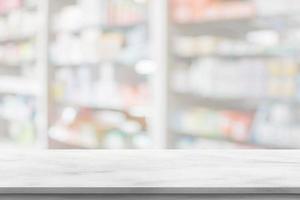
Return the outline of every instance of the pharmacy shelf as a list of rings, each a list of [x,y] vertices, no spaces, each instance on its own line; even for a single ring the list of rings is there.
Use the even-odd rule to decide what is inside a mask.
[[[73,131],[69,129],[66,129],[62,127],[52,127],[48,135],[49,140],[50,144],[50,148],[72,148],[95,149],[99,149],[108,148],[110,147],[106,146],[107,139],[105,136],[108,132],[113,131],[119,131],[118,128],[114,128],[112,127],[108,129],[102,133],[98,135],[89,135],[83,134],[79,132]],[[122,145],[118,147],[111,147],[109,148],[117,149],[128,149],[126,148],[132,149],[137,148],[139,147],[134,146],[132,142],[132,138],[130,138],[134,135],[128,134],[124,135],[122,135]]]
[[[250,98],[239,98],[231,99],[199,96],[187,93],[178,93],[174,91],[169,84],[173,66],[177,66],[179,62],[191,62],[197,59],[209,57],[220,59],[230,59],[235,60],[240,59],[291,58],[294,60],[298,59],[299,51],[295,54],[286,53],[275,53],[261,52],[258,54],[226,55],[215,53],[208,55],[201,55],[189,57],[178,55],[174,55],[172,44],[173,44],[172,37],[179,35],[190,35],[197,36],[202,34],[207,35],[218,35],[238,39],[244,38],[246,32],[255,30],[266,29],[272,29],[281,32],[300,25],[300,20],[297,18],[299,13],[291,13],[283,15],[265,16],[252,16],[241,18],[221,19],[188,23],[173,23],[170,18],[170,7],[168,0],[154,0],[148,1],[149,5],[149,19],[131,24],[84,26],[74,31],[52,30],[52,18],[63,6],[76,3],[76,1],[46,0],[42,2],[44,11],[43,27],[41,32],[34,36],[15,38],[7,38],[0,41],[0,45],[15,44],[30,41],[36,36],[38,50],[38,54],[36,63],[43,68],[41,77],[47,79],[46,81],[32,80],[20,77],[15,77],[4,75],[0,75],[0,94],[10,94],[36,96],[44,96],[38,99],[39,109],[37,113],[42,116],[42,123],[38,125],[43,129],[41,138],[48,143],[55,141],[59,143],[63,146],[72,146],[75,148],[100,148],[96,145],[94,146],[81,143],[80,139],[68,140],[66,135],[54,134],[45,135],[56,120],[51,118],[50,112],[59,107],[71,107],[86,108],[97,111],[104,110],[120,112],[128,114],[134,112],[132,109],[124,108],[115,108],[107,106],[101,106],[89,104],[78,104],[71,102],[55,102],[50,94],[53,78],[53,72],[61,67],[74,67],[87,66],[93,68],[98,68],[101,63],[83,63],[76,65],[57,65],[48,58],[51,40],[60,34],[74,34],[78,37],[84,31],[89,29],[98,30],[105,32],[118,32],[127,33],[142,26],[149,28],[149,42],[150,50],[148,58],[153,60],[158,70],[146,78],[151,81],[151,90],[154,91],[154,99],[153,104],[149,112],[152,118],[149,120],[149,133],[153,138],[154,148],[174,148],[175,142],[176,130],[171,131],[169,120],[173,115],[176,108],[189,107],[196,105],[200,107],[210,107],[224,109],[232,109],[244,111],[255,112],[263,102],[277,100],[270,98],[266,99]],[[243,146],[254,145],[246,143],[245,144],[225,139],[217,139],[205,138],[217,142],[226,142],[236,144]],[[126,65],[114,60],[115,65],[123,69]],[[289,100],[283,99],[279,101],[289,104],[292,101],[298,104],[297,100]],[[50,3],[55,4],[54,7],[59,7],[55,11],[51,9]],[[130,72],[134,71],[134,63],[129,65],[131,65]],[[0,13],[0,16],[6,17],[8,13]],[[192,135],[187,133],[181,133],[177,135]],[[277,148],[275,145],[270,148]],[[293,53],[297,50],[292,49]],[[0,64],[2,67],[6,64]],[[33,8],[38,10],[41,8]],[[19,63],[15,65],[19,67]],[[43,55],[40,56],[41,51]]]
[[[46,40],[47,30],[45,27],[47,23],[47,16],[46,8],[49,1],[29,1],[23,2],[19,1],[9,2],[12,4],[6,5],[3,0],[1,10],[7,6],[13,6],[0,14],[1,22],[7,26],[7,32],[2,32],[0,40],[1,52],[5,57],[8,53],[12,53],[8,59],[4,58],[0,63],[1,68],[0,81],[1,106],[9,106],[7,107],[0,107],[8,113],[13,113],[15,109],[24,109],[19,112],[31,112],[26,114],[26,119],[19,119],[12,116],[1,115],[1,120],[5,121],[7,127],[3,131],[5,135],[1,139],[0,148],[25,149],[45,148],[45,141],[43,135],[46,126],[45,124],[47,112],[47,104],[45,101],[46,95],[47,80],[43,78],[47,67],[45,57],[47,50]],[[18,128],[13,134],[31,134],[35,136],[29,141],[23,141],[22,135],[18,135],[18,139],[10,137],[10,126]],[[16,29],[17,24],[23,24],[27,27],[21,27]],[[30,24],[31,19],[37,20]],[[35,55],[31,57],[32,52]],[[33,30],[34,26],[37,28]],[[29,143],[25,145],[24,142]],[[30,58],[27,57],[30,54]]]
[[[248,54],[211,54],[192,56],[187,56],[174,54],[174,55],[177,59],[189,62],[198,59],[208,58],[223,59],[231,60],[246,59],[261,59],[280,58],[288,58],[296,60],[299,60],[299,53],[290,54],[285,52],[286,53],[281,53],[277,52],[279,53],[268,53]]]
[[[252,16],[239,18],[217,19],[198,21],[200,22],[174,23],[172,25],[172,30],[176,33],[182,34],[183,33],[192,35],[199,34],[204,34],[221,35],[231,37],[241,36],[247,32],[255,30],[266,29],[275,29],[284,30],[299,27],[300,23],[299,19],[297,19],[298,13],[291,13],[287,14],[278,15],[262,16]]]
[[[36,62],[34,61],[25,61],[27,62],[23,62],[13,63],[14,62],[10,63],[0,63],[0,67],[5,68],[13,69],[20,68],[20,66],[25,66],[23,65],[29,66],[34,64]],[[9,75],[12,76],[13,78],[13,75]]]
[[[135,69],[136,64],[141,60],[149,59],[147,54],[148,34],[148,16],[142,17],[135,6],[147,6],[147,2],[139,4],[133,1],[119,1],[126,6],[124,12],[120,6],[115,10],[110,10],[107,14],[103,14],[105,18],[101,21],[108,21],[103,24],[89,25],[83,24],[94,24],[97,22],[83,22],[82,26],[59,24],[59,17],[64,17],[71,9],[88,9],[80,6],[86,2],[62,0],[59,4],[54,1],[51,2],[49,20],[51,22],[49,25],[49,49],[57,43],[59,39],[69,38],[73,39],[70,43],[78,45],[85,45],[91,47],[93,44],[101,47],[101,39],[105,40],[104,45],[112,47],[113,52],[107,52],[110,55],[101,57],[101,53],[95,54],[96,48],[87,48],[91,53],[84,53],[94,55],[93,59],[85,55],[82,61],[73,61],[69,58],[59,59],[55,58],[55,48],[47,66],[51,69],[50,74],[53,81],[49,81],[48,85],[51,89],[55,87],[59,88],[61,83],[58,77],[61,72],[71,73],[77,76],[69,82],[76,81],[83,68],[86,72],[85,80],[92,85],[92,91],[91,98],[97,98],[97,94],[103,90],[97,90],[97,84],[105,72],[101,71],[106,64],[113,68],[111,74],[107,75],[109,80],[108,84],[114,81],[117,90],[124,91],[125,93],[120,101],[122,106],[115,107],[110,104],[98,105],[96,100],[87,100],[82,103],[71,97],[64,94],[60,96],[50,93],[49,105],[52,111],[50,114],[48,126],[50,148],[52,143],[60,143],[56,146],[71,146],[79,148],[104,148],[99,144],[84,144],[84,138],[79,138],[86,133],[83,129],[98,129],[89,134],[97,135],[99,127],[108,125],[105,121],[101,124],[101,116],[110,114],[114,116],[124,116],[124,120],[122,123],[115,125],[114,130],[120,130],[122,125],[130,123],[139,123],[140,127],[139,131],[133,133],[139,135],[148,135],[148,113],[139,106],[131,105],[131,97],[148,91],[148,87],[143,87],[151,79],[150,76],[138,73]],[[61,114],[68,108],[78,111],[76,127],[73,134],[67,131],[53,131],[55,128],[68,129],[67,125],[61,125]],[[89,124],[82,121],[81,111],[88,111],[95,124]],[[139,56],[132,57],[127,55],[132,51],[137,52],[137,48],[141,47],[145,43],[145,48],[138,52]],[[114,7],[117,1],[112,2],[108,1],[108,6]],[[123,12],[121,21],[117,19],[117,14],[120,18],[119,12]],[[103,135],[108,135],[110,131],[104,131]],[[128,12],[132,11],[133,12],[129,17]],[[135,83],[139,83],[141,87],[139,87]],[[90,1],[89,6],[94,2]],[[145,38],[145,42],[140,40]],[[126,136],[126,131],[122,131]],[[75,138],[67,138],[73,136]],[[100,36],[103,32],[103,37]],[[51,56],[53,51],[50,51]],[[97,34],[99,39],[97,41]]]
[[[284,103],[294,105],[300,105],[300,100],[299,98],[291,97],[276,97],[268,96],[261,98],[248,97],[246,98],[236,98],[214,97],[207,97],[199,95],[183,92],[185,93],[179,92],[177,92],[172,90],[172,94],[170,94],[179,101],[185,102],[189,104],[190,105],[199,105],[199,104],[208,106],[209,107],[226,108],[236,110],[251,111],[255,111],[260,105],[268,103]]]
[[[69,133],[63,132],[53,132],[49,134],[48,135],[48,139],[51,140],[47,142],[49,142],[49,147],[52,148],[66,148],[85,149],[95,149],[100,148],[99,146],[95,144],[85,143],[82,142],[82,138],[78,137],[76,137],[76,134]]]
[[[5,140],[0,142],[0,151],[1,149],[5,150],[9,149],[10,150],[28,150],[37,149],[40,148],[36,145],[27,145],[17,144],[10,141],[8,141],[10,140],[6,141]]]
[[[231,109],[236,110],[249,111],[254,112],[260,104],[262,101],[266,101],[264,99],[254,98],[232,98],[212,97],[204,97],[204,96],[187,93],[181,93],[172,91],[172,94],[177,101],[183,102],[191,106],[196,105],[203,105],[214,108]]]
[[[24,78],[20,78],[11,76],[0,76],[0,93],[4,94],[6,93],[11,94],[30,95],[35,96],[39,95],[41,90],[40,86],[36,81]]]
[[[92,25],[84,26],[74,30],[54,30],[52,31],[52,35],[56,35],[65,33],[77,35],[82,33],[83,31],[88,30],[100,30],[106,32],[125,32],[130,31],[135,28],[143,26],[147,26],[146,22],[144,21],[140,22],[131,24],[114,24]]]
[[[64,107],[73,107],[88,108],[94,110],[104,110],[118,112],[127,112],[126,108],[120,107],[104,106],[94,104],[90,103],[78,103],[70,102],[66,101],[68,102],[59,102],[55,103],[59,106]]]
[[[69,107],[82,108],[86,108],[97,111],[109,111],[125,113],[133,117],[145,118],[147,115],[146,106],[138,106],[122,107],[118,107],[110,106],[100,105],[89,103],[83,103],[65,102],[56,102],[57,106],[62,107]]]
[[[33,36],[26,36],[22,37],[18,37],[10,38],[0,39],[0,45],[5,44],[9,44],[14,43],[14,44],[16,43],[27,42],[35,40],[35,37]]]
[[[142,57],[140,57],[129,63],[117,59],[113,61],[107,61],[110,59],[101,58],[101,60],[96,62],[85,62],[73,64],[59,64],[53,63],[52,66],[58,68],[78,68],[83,66],[87,66],[91,68],[98,68],[100,65],[108,63],[112,63],[118,68],[125,68],[132,71],[134,70],[134,65],[140,60],[145,59]],[[122,54],[121,52],[120,55]]]
[[[232,17],[233,15],[228,14],[230,17],[217,18],[217,13],[209,13],[215,18],[205,19],[205,14],[203,20],[196,20],[196,13],[191,13],[185,16],[177,9],[178,19],[184,20],[190,18],[190,22],[186,21],[178,22],[174,21],[172,10],[168,23],[168,36],[171,40],[167,50],[169,58],[167,65],[171,67],[167,76],[173,78],[172,69],[188,73],[192,64],[199,60],[199,69],[201,64],[200,60],[210,58],[220,62],[220,69],[222,63],[228,61],[234,63],[235,61],[240,62],[251,60],[269,61],[288,60],[298,64],[299,62],[299,49],[290,40],[286,43],[285,37],[296,28],[300,26],[299,13],[295,11],[290,11],[282,12],[286,8],[279,9],[282,13],[268,15],[254,14],[261,12],[268,12],[268,9],[262,9],[254,11],[252,15],[245,16],[245,12],[238,13],[243,17]],[[299,106],[299,101],[297,96],[281,96],[276,97],[277,93],[273,96],[269,95],[270,89],[261,97],[226,98],[193,94],[187,91],[191,88],[183,88],[185,84],[179,85],[181,92],[173,90],[178,86],[172,83],[170,78],[168,85],[168,94],[170,107],[168,110],[168,115],[171,119],[176,114],[184,116],[185,110],[188,109],[192,112],[194,107],[216,110],[220,109],[224,110],[241,111],[257,115],[265,111],[264,106],[276,104],[284,110],[285,109],[279,106],[284,104],[288,105]],[[241,142],[222,137],[218,138],[213,138],[203,135],[179,129],[174,122],[177,118],[169,121],[169,132],[172,143],[175,145],[181,140],[177,137],[184,136],[201,139],[211,140],[222,143],[225,142],[236,144],[243,146],[251,146],[255,148],[279,149],[282,148],[299,148],[295,147],[272,144],[253,144],[250,142]],[[278,32],[280,42],[276,45],[254,49],[249,48],[251,43],[249,41],[245,43],[244,51],[240,54],[234,47],[239,47],[239,42],[246,40],[246,34],[249,32],[259,31],[260,30],[272,30]],[[183,36],[183,41],[187,38],[186,43],[182,42],[177,50],[173,46],[179,36]],[[198,41],[208,36],[212,36],[208,42],[198,47]],[[187,1],[186,7],[183,7],[181,11],[186,11],[193,8]],[[232,44],[232,53],[223,54],[220,50],[224,51],[224,48],[229,51]],[[201,54],[203,51],[207,45],[210,52],[206,54]],[[185,80],[186,76],[178,77],[177,81]],[[181,47],[184,49],[183,54],[178,53]],[[193,119],[185,123],[196,123]],[[201,141],[198,146],[192,148],[201,148]],[[194,47],[191,39],[196,41]],[[252,122],[252,129],[256,124]],[[192,69],[197,69],[194,64]],[[291,76],[290,80],[296,80]],[[207,70],[212,69],[207,66]],[[180,4],[179,2],[174,8]]]
[[[58,138],[55,138],[51,136],[49,136],[48,141],[49,145],[48,148],[51,149],[90,149],[92,148],[87,146],[83,146],[80,144],[70,144],[70,142],[67,142]]]
[[[180,147],[180,144],[177,144],[177,148],[181,148],[204,149],[270,149],[266,147],[249,143],[241,142],[239,142],[230,140],[213,138],[208,137],[196,136],[191,136],[188,134],[183,134],[178,136],[179,138],[186,137],[192,137],[197,139],[191,139],[197,141],[193,143],[195,144],[190,144],[186,147]],[[190,147],[188,146],[191,145]]]
[[[12,12],[17,9],[21,9],[20,8],[23,10],[29,11],[33,11],[37,12],[39,10],[40,6],[40,5],[41,4],[37,3],[34,5],[21,5],[21,7],[18,7],[10,9],[5,11],[1,11],[0,13],[0,17],[5,17],[7,16]]]
[[[202,139],[214,141],[219,142],[225,142],[233,144],[238,145],[244,148],[255,149],[296,149],[300,147],[283,146],[278,144],[279,145],[273,145],[261,144],[249,141],[239,141],[228,138],[222,137],[211,136],[194,132],[186,131],[176,131],[178,130],[172,132],[179,136],[189,136],[194,137],[201,140]]]
[[[187,139],[187,144],[179,144],[175,147],[177,148],[184,149],[248,149],[265,149],[265,148],[254,146],[253,145],[241,144],[234,142],[229,141],[212,139],[206,138],[199,138],[196,143],[190,144],[189,143],[189,139]]]

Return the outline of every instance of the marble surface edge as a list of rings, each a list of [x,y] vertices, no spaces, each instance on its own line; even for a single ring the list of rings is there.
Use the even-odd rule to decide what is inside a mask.
[[[40,194],[51,193],[73,193],[116,194],[120,193],[155,194],[224,194],[243,193],[276,194],[300,194],[300,151],[296,150],[211,150],[199,151],[179,150],[111,151],[95,150],[87,151],[71,150],[30,152],[17,152],[5,151],[0,156],[0,194],[35,193]]]
[[[199,188],[175,187],[164,188],[164,187],[111,187],[94,188],[90,187],[44,187],[0,187],[0,195],[3,194],[109,194],[171,194],[204,194],[208,195],[219,194],[278,194],[300,194],[300,188],[286,188],[278,187],[280,188],[272,187],[262,187],[254,188],[256,187],[244,188],[231,187],[225,188],[207,188],[203,187]]]

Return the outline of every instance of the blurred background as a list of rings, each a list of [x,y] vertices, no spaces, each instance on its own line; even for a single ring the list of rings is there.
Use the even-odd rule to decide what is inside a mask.
[[[299,69],[300,41],[300,1],[294,0],[0,0],[0,148],[91,149],[145,149],[160,148],[183,149],[291,149],[300,147],[300,73]]]

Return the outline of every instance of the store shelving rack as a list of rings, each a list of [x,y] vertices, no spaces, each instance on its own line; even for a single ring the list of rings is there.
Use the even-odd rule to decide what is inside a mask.
[[[37,136],[34,148],[49,148],[50,140],[49,142],[48,132],[51,127],[50,113],[53,108],[53,100],[50,94],[51,78],[54,68],[63,66],[53,66],[49,59],[49,51],[51,43],[51,37],[56,33],[51,30],[51,21],[55,11],[67,4],[72,4],[73,0],[42,0],[38,2],[37,12],[40,22],[40,26],[36,35],[37,52],[38,80],[29,80],[17,77],[6,76],[4,75],[0,76],[0,93],[6,94],[25,95],[31,95],[37,97],[37,112],[38,116],[37,125]],[[168,16],[168,4],[167,0],[152,0],[148,2],[149,15],[147,21],[149,28],[149,36],[150,52],[149,59],[153,60],[156,65],[156,69],[154,73],[149,79],[153,94],[152,108],[148,114],[152,116],[148,121],[148,127],[153,143],[152,148],[166,148],[170,147],[170,140],[168,132],[167,121],[168,116],[167,112],[168,98],[167,90],[168,80],[168,64],[169,60],[168,53],[168,41],[167,43],[169,25]],[[1,146],[4,148],[19,148],[19,145],[5,143]],[[108,30],[121,29],[126,29],[129,27],[116,27],[106,26],[100,27]],[[26,40],[28,38],[12,38],[9,42]],[[81,146],[62,144],[62,146],[73,148],[82,148]],[[101,109],[110,110],[110,108],[96,108]],[[73,33],[78,35],[78,32]],[[0,41],[2,43],[7,41]]]
[[[0,92],[2,96],[8,95],[25,96],[29,96],[35,99],[35,109],[37,114],[35,126],[36,133],[35,134],[35,143],[29,146],[25,145],[20,146],[11,141],[0,142],[1,143],[0,147],[9,148],[45,148],[47,147],[45,139],[45,135],[47,118],[47,89],[48,81],[45,77],[47,74],[47,28],[48,14],[47,5],[46,1],[37,1],[35,7],[24,7],[24,5],[21,5],[21,9],[28,10],[35,12],[36,17],[38,22],[36,31],[34,35],[18,37],[9,37],[6,39],[0,41],[0,45],[11,44],[17,44],[21,42],[26,42],[30,40],[35,40],[36,50],[35,60],[29,63],[36,68],[37,73],[35,79],[26,78],[21,76],[15,75],[8,75],[4,74],[0,75]],[[19,63],[10,65],[10,64],[1,63],[0,65],[4,67],[20,67]],[[12,12],[16,10],[13,9],[1,14],[1,17],[5,17]]]
[[[292,19],[298,13],[273,17],[262,17],[235,19],[231,19],[183,24],[176,24],[172,22],[170,14],[170,6],[168,0],[148,0],[149,8],[149,15],[147,21],[149,28],[150,59],[154,61],[156,68],[155,72],[149,79],[152,86],[153,96],[153,103],[151,111],[150,109],[149,129],[153,142],[153,148],[175,148],[177,135],[182,135],[179,130],[173,130],[170,120],[173,116],[173,111],[177,109],[176,104],[180,102],[188,102],[189,104],[219,107],[223,107],[254,111],[260,103],[262,99],[250,100],[248,99],[245,105],[245,99],[237,99],[233,100],[227,99],[203,98],[187,94],[182,94],[174,93],[170,87],[170,76],[172,68],[177,60],[185,62],[190,62],[195,58],[187,57],[180,57],[172,53],[172,37],[176,34],[186,34],[191,35],[208,34],[212,33],[216,35],[234,36],[241,36],[247,31],[255,29],[270,28],[274,28],[272,21],[281,20],[291,22],[284,25],[289,28],[300,22]],[[37,96],[38,101],[38,130],[37,147],[42,148],[48,148],[49,141],[48,134],[50,127],[50,123],[49,114],[53,107],[53,103],[50,94],[51,76],[55,67],[65,67],[63,66],[53,66],[49,60],[49,46],[51,41],[51,37],[56,33],[51,30],[51,20],[53,16],[53,11],[68,3],[72,2],[72,0],[40,0],[38,8],[39,16],[41,23],[37,37],[39,60],[37,61],[39,77],[37,81],[28,80],[7,76],[0,76],[0,93],[10,93],[32,95]],[[219,57],[223,59],[263,58],[266,57],[296,57],[293,55],[282,55],[261,54],[257,55],[208,55],[214,57]],[[126,27],[101,27],[105,29],[126,29]],[[71,144],[70,148],[80,148]],[[99,109],[111,109],[109,108],[96,108]],[[235,141],[228,141],[224,141],[235,143]],[[257,148],[265,148],[261,146]]]
[[[161,1],[154,0],[156,1],[148,1],[148,12],[149,16],[146,16],[146,21],[135,24],[123,26],[124,25],[102,25],[82,27],[78,30],[68,32],[68,34],[72,34],[76,36],[82,34],[80,33],[88,28],[103,30],[104,32],[117,31],[125,32],[129,31],[137,26],[148,26],[148,38],[150,46],[150,52],[149,59],[154,60],[157,65],[157,69],[161,69],[165,68],[164,62],[160,61],[156,62],[156,59],[160,60],[162,54],[155,49],[166,49],[160,47],[163,43],[161,36],[164,32],[157,32],[162,26],[162,24],[156,22],[162,17],[160,15],[166,10],[163,6],[161,9]],[[165,136],[167,132],[163,130],[166,125],[163,121],[165,113],[163,113],[166,104],[161,102],[165,101],[160,97],[166,96],[164,91],[162,91],[161,84],[165,77],[165,74],[161,74],[161,70],[156,70],[155,74],[147,76],[147,81],[150,86],[153,98],[152,102],[149,106],[155,109],[150,109],[149,118],[146,119],[147,127],[147,134],[149,134],[152,141],[151,148],[165,148],[166,146]],[[50,103],[49,104],[48,109],[53,110],[59,107],[70,106],[80,108],[88,108],[97,111],[104,110],[129,114],[130,110],[121,108],[109,107],[105,107],[96,105],[75,103],[73,102],[54,102],[50,95],[48,99]],[[50,9],[48,20],[52,19],[55,12],[67,5],[74,4],[74,0],[66,0],[58,2],[54,1],[49,1]],[[54,146],[77,148],[96,148],[75,143],[71,144],[67,144],[57,138],[57,139],[48,137],[48,144],[51,143],[49,147]],[[78,67],[81,65],[57,65],[48,61],[48,74],[54,74],[55,69],[67,67]],[[54,37],[58,34],[57,30],[48,30],[49,35],[48,42],[51,43],[51,38]],[[53,123],[53,118],[51,121],[49,112],[48,114],[48,131],[51,127]],[[97,66],[100,63],[87,63],[86,66],[94,67],[93,65]],[[153,18],[152,12],[158,12],[158,18],[154,19]],[[116,65],[124,65],[116,61]]]
[[[174,128],[171,120],[174,113],[179,107],[185,107],[187,104],[190,107],[198,106],[215,109],[226,109],[250,112],[255,114],[260,106],[266,102],[279,102],[289,104],[295,104],[295,100],[290,100],[270,97],[254,99],[206,97],[189,93],[182,93],[174,91],[171,87],[170,78],[168,76],[168,93],[169,97],[168,102],[168,132],[170,140],[169,143],[171,148],[178,148],[176,144],[178,136],[187,136],[194,137],[198,139],[209,140],[216,144],[229,143],[240,146],[240,148],[261,148],[265,149],[288,148],[298,148],[296,147],[291,147],[278,144],[276,145],[257,144],[250,142],[240,142],[226,138],[218,138],[201,135],[197,132],[190,132]],[[253,16],[228,19],[224,18],[207,20],[201,20],[193,22],[188,22],[178,23],[173,21],[171,15],[169,15],[168,22],[169,28],[167,33],[169,38],[182,35],[187,36],[218,36],[235,39],[244,37],[247,32],[261,30],[275,30],[281,33],[287,29],[299,27],[299,21],[296,17],[300,14],[296,12],[291,12],[274,15],[257,15]],[[216,58],[222,60],[228,60],[235,61],[247,58],[248,59],[285,58],[296,60],[298,61],[297,54],[299,52],[289,53],[270,53],[248,54],[209,54],[193,56],[185,56],[177,55],[173,50],[172,41],[168,48],[168,53],[169,62],[165,63],[169,68],[169,76],[172,71],[172,67],[176,66],[177,61],[190,65],[195,60],[203,58]],[[201,146],[197,146],[193,148],[201,148]]]

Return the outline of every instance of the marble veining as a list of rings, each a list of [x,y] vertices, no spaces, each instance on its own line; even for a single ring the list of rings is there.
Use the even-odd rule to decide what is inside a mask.
[[[28,151],[22,152],[2,151],[0,158],[0,193],[86,193],[296,193],[300,193],[300,151],[296,150],[206,150],[199,151],[181,150],[145,150],[139,151],[129,150],[121,151],[115,150],[111,151],[105,150],[46,150],[44,151]]]

